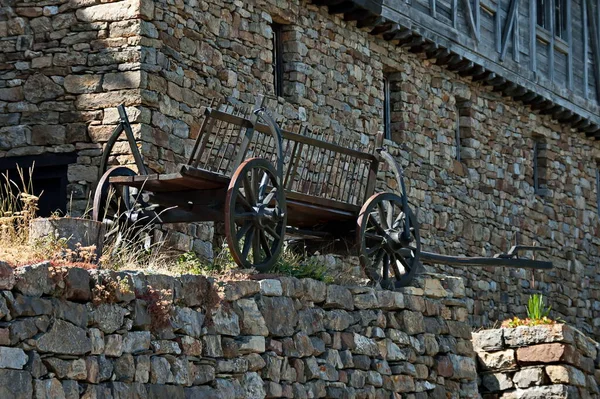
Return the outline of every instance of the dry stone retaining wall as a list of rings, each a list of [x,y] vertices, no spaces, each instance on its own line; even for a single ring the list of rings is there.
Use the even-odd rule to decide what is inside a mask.
[[[0,263],[0,398],[171,398],[175,399],[210,398],[342,398],[387,399],[391,397],[420,398],[478,398],[474,352],[466,319],[464,288],[459,278],[431,277],[419,280],[421,287],[395,292],[326,284],[311,279],[279,278],[219,283],[222,302],[216,302],[214,287],[204,277],[190,275],[174,278],[169,276],[50,268],[46,263],[13,270]]]
[[[596,143],[527,108],[440,67],[432,61],[395,46],[303,0],[241,2],[216,0],[152,1],[123,1],[51,0],[24,2],[10,0],[0,12],[0,157],[58,152],[76,152],[77,163],[69,166],[69,190],[75,212],[85,210],[90,189],[97,177],[100,149],[117,121],[116,104],[125,103],[144,154],[154,170],[167,173],[188,156],[200,119],[200,108],[210,97],[228,97],[250,104],[254,92],[272,91],[272,21],[283,23],[284,97],[288,104],[281,111],[286,119],[309,122],[312,127],[366,142],[382,127],[384,73],[392,79],[392,140],[386,143],[405,168],[412,203],[417,209],[425,249],[455,255],[492,255],[505,251],[515,242],[547,246],[556,269],[541,273],[522,270],[431,267],[465,279],[471,325],[480,326],[524,313],[528,295],[536,290],[547,294],[552,305],[562,318],[599,340],[600,322],[599,223],[595,177],[600,149]],[[209,225],[184,224],[172,226],[171,245],[183,251],[192,249],[208,258],[212,256],[213,227]],[[546,145],[544,156],[547,186],[542,196],[533,192],[533,141],[542,139]],[[119,143],[113,162],[129,162],[126,144]],[[460,125],[461,162],[454,159],[457,121]],[[382,186],[396,187],[389,174],[381,173]]]
[[[473,344],[477,353],[480,384],[480,391],[484,398],[570,398],[577,399],[600,397],[600,345],[579,331],[567,325],[558,324],[551,326],[523,327],[489,330],[473,333]]]

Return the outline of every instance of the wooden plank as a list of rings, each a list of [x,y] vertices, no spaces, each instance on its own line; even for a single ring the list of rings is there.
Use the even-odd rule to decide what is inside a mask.
[[[437,18],[436,1],[437,0],[429,0],[430,11],[430,15],[434,18]]]
[[[296,201],[296,202],[309,204],[313,206],[319,206],[327,208],[336,211],[347,212],[351,212],[357,215],[360,210],[360,206],[340,201],[338,201],[326,198],[309,195],[295,191],[286,191],[286,199],[289,203],[289,201]]]
[[[530,41],[529,45],[530,49],[530,68],[535,74],[537,71],[537,51],[536,47],[537,41],[537,23],[536,19],[537,15],[537,1],[530,0],[530,20],[529,18],[530,26]]]
[[[515,16],[515,20],[513,30],[513,60],[518,63],[520,62],[520,30],[519,17],[518,6],[517,9]]]
[[[589,98],[588,76],[589,74],[588,68],[589,38],[588,28],[587,7],[584,3],[582,8],[583,42],[583,94],[585,99]]]
[[[465,5],[465,9],[467,21],[471,29],[473,36],[476,40],[478,43],[479,41],[479,31],[475,18],[473,11],[473,7],[471,5],[471,1],[469,0],[463,0],[463,4]]]
[[[502,39],[502,48],[500,57],[500,61],[504,61],[508,48],[509,37],[510,37],[514,26],[519,3],[519,0],[511,0],[509,9],[503,32]]]
[[[588,11],[588,17],[591,27],[591,32],[590,32],[593,56],[594,60],[594,69],[593,69],[595,77],[597,99],[600,100],[600,46],[599,25],[598,17],[594,13],[594,8],[592,0],[586,0],[586,3]]]
[[[452,7],[451,11],[452,15],[452,25],[454,29],[456,29],[458,25],[458,0],[452,0]]]
[[[574,50],[572,36],[572,15],[571,6],[572,8],[571,0],[566,0],[566,9],[567,31],[567,41],[568,45],[567,64],[567,87],[571,90],[573,90],[574,83],[573,80],[573,56]]]
[[[495,42],[496,47],[496,51],[501,54],[502,48],[502,38],[501,15],[501,3],[499,0],[496,4],[496,8],[494,16]]]
[[[548,77],[550,81],[554,81],[554,72],[555,64],[554,66],[555,36],[555,30],[554,21],[555,23],[554,13],[551,13],[551,17],[549,18],[550,24],[550,40],[548,60]],[[554,0],[550,0],[550,10],[555,10],[555,5]]]

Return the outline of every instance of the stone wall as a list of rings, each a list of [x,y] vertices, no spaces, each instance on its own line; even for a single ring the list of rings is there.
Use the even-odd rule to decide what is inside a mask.
[[[385,143],[406,169],[411,202],[418,212],[424,249],[454,255],[491,255],[505,251],[515,242],[548,246],[556,269],[544,273],[521,270],[427,267],[465,277],[471,325],[480,326],[525,313],[524,303],[531,292],[542,291],[562,318],[598,339],[600,328],[600,287],[596,172],[600,151],[598,144],[480,85],[436,65],[434,61],[399,48],[303,0],[240,2],[215,0],[94,2],[86,0],[50,0],[19,3],[11,0],[0,16],[0,156],[57,151],[76,151],[79,163],[69,166],[70,191],[73,195],[75,210],[83,211],[90,186],[96,178],[100,149],[117,120],[115,106],[125,102],[149,165],[158,172],[170,172],[188,155],[200,121],[199,109],[210,97],[229,98],[251,104],[253,93],[273,91],[271,21],[287,24],[283,29],[285,118],[365,143],[382,127],[383,76],[393,76],[392,140]],[[183,224],[175,227],[170,244],[183,251],[193,249],[209,258],[213,231],[210,225]],[[547,144],[544,156],[547,186],[541,195],[533,192],[533,141],[542,139]],[[460,122],[461,163],[455,159],[456,122]],[[129,161],[125,144],[118,146],[113,163]],[[381,186],[395,188],[395,181],[382,172]]]
[[[600,396],[600,345],[576,329],[564,324],[558,324],[550,326],[523,327],[486,330],[473,334],[473,342],[478,359],[480,390],[484,398],[578,398],[594,398]]]
[[[478,398],[474,353],[466,320],[464,288],[460,279],[440,277],[420,279],[421,288],[408,289],[404,293],[325,284],[311,279],[280,278],[212,283],[203,277],[190,275],[174,278],[169,276],[51,268],[45,263],[13,270],[0,263],[0,398],[203,398],[382,398]]]

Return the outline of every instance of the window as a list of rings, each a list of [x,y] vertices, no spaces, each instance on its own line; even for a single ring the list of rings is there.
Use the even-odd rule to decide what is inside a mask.
[[[273,63],[274,85],[274,94],[277,96],[283,96],[283,48],[282,37],[283,25],[278,23],[272,23],[273,39]]]
[[[596,194],[597,210],[599,216],[600,214],[600,164],[596,164]]]
[[[458,103],[455,108],[456,116],[455,137],[455,156],[456,160],[461,161],[461,145],[460,124],[460,107]]]
[[[547,146],[545,142],[541,139],[534,139],[533,156],[533,176],[534,192],[539,195],[545,195],[547,191],[547,172],[546,174],[547,166],[547,156],[546,152]]]
[[[549,31],[554,30],[553,34],[562,39],[566,39],[567,33],[567,5],[568,0],[537,0],[537,25]],[[550,26],[552,21],[555,26]]]
[[[1,179],[4,181],[6,175],[20,187],[21,181],[18,170],[19,168],[25,172],[24,179],[27,184],[30,180],[35,195],[39,197],[38,210],[37,214],[44,217],[48,216],[57,211],[65,214],[67,210],[67,170],[69,164],[76,162],[77,156],[73,153],[65,154],[45,154],[34,156],[9,157],[0,159],[0,171]],[[33,165],[33,171],[32,176],[29,176],[29,170]],[[17,187],[11,186],[11,190],[17,190]],[[4,195],[0,191],[0,198]]]
[[[383,85],[384,83],[384,102],[383,106],[384,116],[384,137],[387,139],[391,139],[391,109],[390,86],[390,82],[388,76],[384,76]]]

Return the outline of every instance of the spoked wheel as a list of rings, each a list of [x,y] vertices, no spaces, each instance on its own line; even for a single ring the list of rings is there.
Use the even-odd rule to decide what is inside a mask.
[[[225,224],[226,236],[229,248],[234,259],[239,266],[245,268],[254,268],[262,272],[268,271],[276,262],[282,250],[287,219],[286,212],[285,195],[275,168],[267,160],[259,158],[253,158],[245,161],[236,169],[228,188],[225,207]]]
[[[111,177],[124,176],[134,176],[138,174],[129,168],[122,166],[117,166],[106,171],[99,181],[94,194],[94,198],[92,216],[94,220],[106,223],[111,226],[107,230],[105,239],[109,239],[120,231],[114,223],[131,225],[136,224],[142,225],[142,210],[148,206],[143,200],[142,193],[137,188],[121,185],[116,185],[110,184],[109,180]]]
[[[375,282],[380,282],[383,287],[404,287],[411,281],[419,266],[420,240],[418,223],[414,214],[407,206],[407,212],[403,212],[403,198],[393,193],[377,193],[370,197],[361,209],[358,220],[357,239],[359,246],[359,256],[360,262],[368,277]]]

